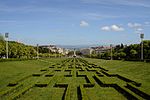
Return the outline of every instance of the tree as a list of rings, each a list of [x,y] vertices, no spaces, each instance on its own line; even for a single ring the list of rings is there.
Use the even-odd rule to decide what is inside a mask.
[[[143,45],[144,49],[144,58],[146,59],[150,59],[150,40],[145,40],[144,42],[143,40],[144,47]]]
[[[5,48],[5,42],[4,41],[0,41],[0,58],[4,56],[5,56],[6,53]]]
[[[136,50],[132,49],[130,50],[131,58],[136,58],[137,52]]]
[[[82,53],[78,50],[77,52],[76,50],[76,55],[82,56]]]
[[[13,41],[9,41],[8,45],[9,43],[8,47],[9,45],[9,57],[12,58],[31,58],[35,57],[36,53],[36,52],[33,46],[29,46],[24,44]],[[1,40],[0,45],[0,57],[7,55],[6,54],[5,46],[5,42],[2,42]]]
[[[70,51],[67,55],[69,56],[73,56],[74,55],[74,51]]]
[[[124,44],[123,46],[122,42],[120,48],[123,49],[124,48]]]
[[[116,45],[113,50],[113,57],[114,59],[118,59],[133,60],[140,60],[141,52],[141,44],[133,44],[126,46],[128,45],[124,45],[123,44],[119,45]],[[143,45],[144,49],[144,59],[150,59],[150,40],[144,40],[143,42],[144,46]],[[91,57],[95,57],[96,56],[98,58],[103,58],[105,59],[110,58],[110,51],[108,51],[106,52],[102,54],[101,53],[101,57],[98,57],[98,54]]]
[[[120,52],[119,57],[122,59],[126,57],[126,53],[124,52]]]
[[[110,52],[105,52],[103,56],[104,56],[105,59],[110,59],[110,54],[111,56]]]
[[[0,41],[4,41],[4,38],[2,34],[0,32]]]

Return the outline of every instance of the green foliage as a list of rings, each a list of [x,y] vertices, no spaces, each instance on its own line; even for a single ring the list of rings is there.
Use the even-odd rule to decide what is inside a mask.
[[[33,46],[24,45],[24,44],[12,41],[9,41],[8,45],[9,53],[9,58],[16,58],[29,59],[35,57],[36,53],[36,51],[33,47]],[[6,53],[6,51],[5,47],[6,43],[4,41],[0,41],[0,57],[5,57]]]
[[[82,56],[82,53],[78,50],[77,52],[76,50],[76,55]]]
[[[113,49],[113,59],[117,59],[117,60],[121,59],[128,60],[136,60],[136,61],[141,59],[141,44],[132,44],[128,46],[126,45],[120,44],[122,45],[116,45]],[[145,40],[144,42],[143,40],[144,54],[143,52],[144,56],[144,59],[148,60],[149,58],[150,60],[150,40]],[[89,55],[85,57],[88,57],[95,58],[110,59],[110,50],[108,50],[108,51],[102,54],[92,54],[91,56]]]
[[[126,53],[125,52],[121,52],[120,51],[119,56],[122,58],[126,57]]]
[[[68,54],[68,56],[73,56],[74,55],[74,51],[70,51]]]
[[[53,53],[47,48],[43,47],[39,47],[39,49],[38,47],[39,53]],[[36,47],[35,48],[36,50]]]
[[[150,59],[150,40],[146,40],[143,42],[144,46],[144,56],[146,59]]]
[[[0,41],[4,41],[4,38],[2,34],[0,34]]]
[[[37,56],[37,52],[36,50],[37,48],[33,46],[26,45],[22,43],[14,42],[16,41],[9,41],[8,44],[8,48],[9,50],[8,55],[9,53],[9,58],[23,59],[32,59],[36,57]],[[60,57],[64,55],[61,54],[52,52],[47,48],[39,47],[39,56],[42,57],[46,58],[47,57]],[[0,41],[0,58],[6,57],[6,42],[4,41]],[[4,60],[0,60],[1,61],[6,61]],[[12,60],[14,59],[10,59]]]
[[[5,42],[4,41],[0,41],[0,57],[4,56],[5,54]]]
[[[137,52],[136,50],[132,49],[130,51],[131,56],[134,57],[136,56]]]

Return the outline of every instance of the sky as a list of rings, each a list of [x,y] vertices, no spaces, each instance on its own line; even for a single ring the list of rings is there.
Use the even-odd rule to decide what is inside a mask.
[[[118,44],[122,43],[125,44],[140,43],[140,38],[139,34],[144,32],[144,39],[149,41],[150,37],[150,0],[0,0],[0,33],[3,34],[9,31],[9,40],[13,40],[33,45],[40,44],[68,45],[88,45],[97,44],[101,45]]]

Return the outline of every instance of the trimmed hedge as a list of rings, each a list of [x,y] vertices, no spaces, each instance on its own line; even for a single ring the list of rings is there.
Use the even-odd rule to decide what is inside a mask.
[[[57,69],[53,71],[59,72],[57,71],[62,71],[58,69]]]
[[[105,76],[103,75],[98,71],[96,71],[96,74],[101,77]]]
[[[47,75],[44,76],[46,77],[53,77],[55,75],[51,74],[47,74]]]
[[[19,83],[17,82],[12,82],[10,83],[6,86],[12,87],[17,85]]]
[[[24,94],[30,89],[34,87],[34,84],[33,84],[31,85],[30,85],[24,88],[15,94],[11,95],[13,96],[8,99],[10,100],[15,100],[20,97],[20,96]]]
[[[49,86],[47,85],[51,82],[51,78],[47,77],[40,77],[36,83],[35,84],[36,87],[44,87]]]
[[[127,83],[127,86],[124,86],[129,89],[138,95],[145,99],[150,100],[150,95],[147,94],[138,89],[133,85],[131,83]]]
[[[13,92],[23,86],[23,84],[20,84],[14,87],[10,88],[7,90],[0,92],[0,97],[1,97]]]
[[[53,67],[49,66],[51,67],[48,68],[55,68]]]
[[[89,100],[86,94],[86,92],[83,86],[84,85],[80,85],[81,97],[82,100]]]
[[[49,84],[43,83],[36,83],[35,86],[38,87],[45,87]]]
[[[86,84],[83,84],[84,88],[87,88],[94,87],[95,84],[88,83],[84,83]]]
[[[69,86],[67,85],[69,84],[64,83],[55,83],[54,87],[64,88]]]
[[[115,89],[125,97],[130,100],[138,100],[136,96],[134,95],[136,94],[130,93],[132,92],[128,90],[123,87],[120,87],[119,85],[112,83],[114,84],[106,84],[101,81],[97,75],[93,76],[93,77],[98,84],[102,87],[111,87]]]
[[[64,77],[72,77],[72,75],[64,75]]]
[[[32,76],[33,75],[29,75],[27,76],[26,76],[17,80],[10,82],[7,86],[11,87],[14,86],[15,86],[20,82]]]
[[[33,74],[31,75],[33,76],[41,76],[41,74],[37,73]]]
[[[39,71],[48,71],[48,69],[42,69]]]

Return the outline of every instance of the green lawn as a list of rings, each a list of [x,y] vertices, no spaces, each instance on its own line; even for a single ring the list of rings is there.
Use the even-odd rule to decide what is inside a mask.
[[[12,80],[16,80],[17,79],[31,74],[35,72],[36,72],[42,68],[47,67],[52,64],[55,63],[62,61],[64,59],[58,59],[54,58],[52,59],[36,60],[20,61],[12,61],[4,62],[0,62],[0,92],[2,88]]]
[[[143,98],[132,91],[125,87],[128,83],[132,85],[137,89],[145,93],[150,94],[150,71],[149,66],[150,68],[150,63],[140,62],[118,61],[113,60],[113,61],[109,60],[93,59],[85,58],[81,59],[65,58],[52,58],[50,59],[31,60],[25,61],[16,61],[0,62],[0,99],[4,100],[17,98],[23,100],[50,100],[48,99],[55,100],[79,100],[83,99],[88,100],[97,100],[101,99],[110,100],[125,100],[132,95],[132,96],[142,100]],[[116,77],[110,77],[104,73],[113,74],[118,74],[133,81],[138,83],[142,83],[141,87],[138,87],[131,83],[120,79]],[[123,88],[123,93],[119,91],[122,91],[111,84],[117,84],[122,90]],[[99,68],[104,68],[108,70],[107,71]],[[6,86],[11,83],[13,86]],[[97,76],[101,74],[103,76]],[[106,86],[110,84],[112,86]],[[128,92],[126,93],[124,91]]]
[[[112,60],[113,61],[109,60],[94,59],[90,59],[86,58],[84,59],[87,60],[92,63],[96,64],[104,68],[109,70],[109,72],[115,74],[119,74],[134,80],[138,82],[141,82],[142,84],[142,88],[141,86],[142,90],[143,90],[148,93],[150,94],[150,63],[130,61],[126,61]]]

